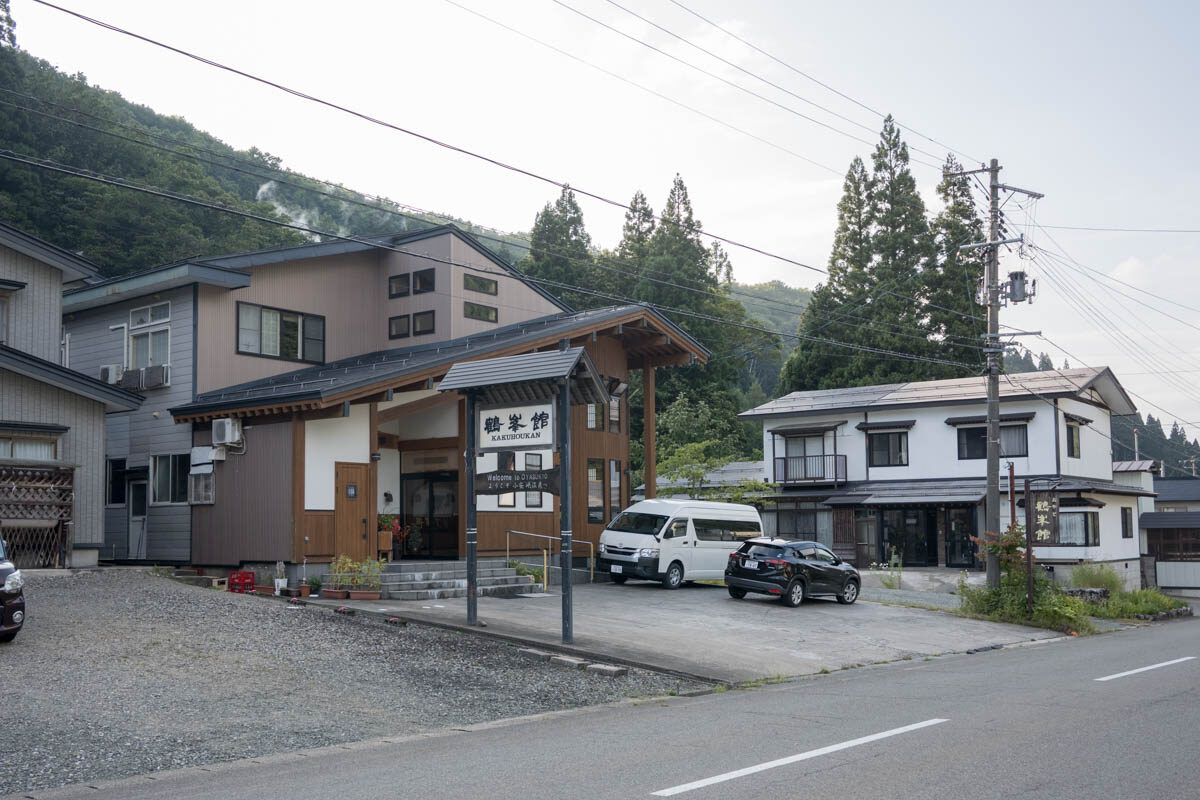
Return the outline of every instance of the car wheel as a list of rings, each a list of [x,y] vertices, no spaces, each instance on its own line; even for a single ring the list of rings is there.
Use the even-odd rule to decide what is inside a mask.
[[[837,596],[837,602],[844,605],[852,604],[857,600],[859,593],[859,587],[857,582],[853,580],[847,580],[842,590]]]
[[[611,581],[615,584],[620,585],[625,584],[627,580],[627,576],[622,574],[610,574]]]
[[[13,641],[17,635],[18,631],[14,631],[4,634],[0,634],[0,643],[5,643]]]
[[[747,592],[745,589],[729,585],[728,590],[729,595],[734,599],[742,599],[746,596]]]
[[[806,589],[804,582],[800,580],[795,580],[789,584],[781,597],[783,604],[789,607],[795,607],[800,606],[805,597]]]
[[[673,562],[668,568],[662,580],[663,588],[670,589],[678,589],[682,584],[684,580],[684,573],[682,565],[678,562]]]

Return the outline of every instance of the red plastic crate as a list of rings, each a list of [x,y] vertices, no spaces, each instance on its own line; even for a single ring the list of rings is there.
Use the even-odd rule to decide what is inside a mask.
[[[241,593],[253,593],[255,576],[252,571],[235,571],[230,573],[228,584],[230,592]]]

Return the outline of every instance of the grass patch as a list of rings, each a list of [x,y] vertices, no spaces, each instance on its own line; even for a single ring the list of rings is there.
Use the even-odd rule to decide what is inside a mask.
[[[533,582],[544,585],[542,568],[535,568],[515,559],[511,559],[507,562],[507,566],[515,570],[518,576],[532,576]]]
[[[1107,589],[1111,597],[1115,597],[1124,592],[1124,582],[1120,575],[1108,564],[1092,564],[1084,563],[1074,567],[1071,572],[1071,585],[1076,588],[1100,588]]]
[[[992,621],[1028,625],[1081,635],[1095,633],[1096,629],[1089,619],[1089,608],[1081,599],[1063,595],[1046,575],[1038,569],[1034,574],[1034,600],[1032,617],[1027,613],[1027,591],[1026,576],[1014,568],[1002,576],[1000,587],[969,587],[963,579],[959,581],[958,591],[962,599],[962,611],[969,616]]]
[[[1156,589],[1145,589],[1131,592],[1119,592],[1104,601],[1088,605],[1093,616],[1108,619],[1125,619],[1132,618],[1139,614],[1151,615],[1188,605],[1185,601],[1166,596]]]

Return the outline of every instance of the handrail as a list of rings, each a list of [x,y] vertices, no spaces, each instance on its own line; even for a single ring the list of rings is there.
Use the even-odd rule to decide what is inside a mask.
[[[510,539],[511,535],[518,535],[536,538],[548,539],[552,542],[561,541],[561,537],[557,537],[514,530],[510,529],[506,531],[506,563],[510,560],[509,556],[510,550]],[[593,543],[583,540],[578,540],[577,543],[582,544],[586,544],[589,548],[589,582],[594,582],[595,552],[595,547]],[[548,582],[549,576],[548,571],[544,576],[544,581]]]

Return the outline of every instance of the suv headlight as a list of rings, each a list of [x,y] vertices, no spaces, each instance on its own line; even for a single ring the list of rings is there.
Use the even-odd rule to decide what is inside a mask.
[[[658,558],[660,554],[660,548],[643,548],[639,550],[639,556],[649,558]]]
[[[3,589],[6,592],[14,593],[22,590],[24,585],[23,577],[19,569],[6,577]]]
[[[598,549],[599,553],[603,554],[607,552],[606,544],[602,542],[601,544],[600,542]]]

